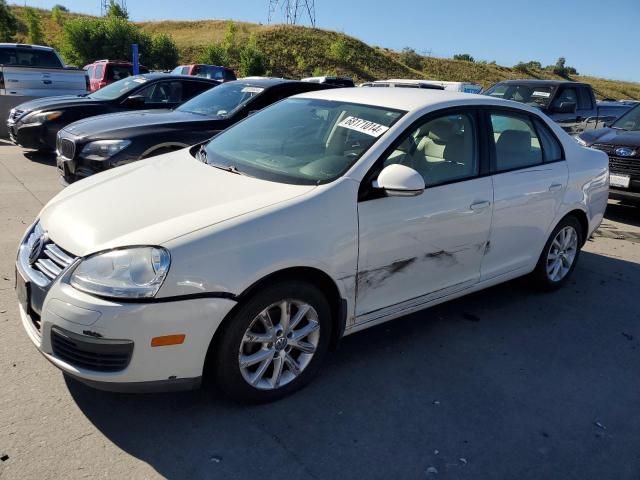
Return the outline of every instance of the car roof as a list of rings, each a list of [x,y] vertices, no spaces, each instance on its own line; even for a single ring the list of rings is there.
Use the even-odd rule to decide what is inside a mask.
[[[352,88],[342,88],[309,92],[296,95],[297,98],[308,98],[339,101],[387,108],[406,111],[419,110],[432,106],[441,106],[488,105],[507,106],[531,112],[539,112],[539,110],[521,103],[483,95],[443,90],[420,89],[382,88],[364,88],[354,87]]]
[[[299,84],[308,85],[310,82],[303,82],[300,80],[285,79],[281,78],[261,77],[247,77],[245,78],[241,78],[233,81],[225,82],[226,84],[235,83],[240,83],[255,86],[266,88],[276,85],[287,84]]]
[[[202,81],[219,84],[220,82],[219,80],[211,79],[204,77],[185,75],[176,74],[172,74],[157,72],[150,72],[137,75],[137,76],[145,78],[149,80],[168,79],[188,79],[198,81]]]
[[[13,43],[0,43],[0,48],[5,47],[21,48],[30,49],[34,49],[46,51],[51,51],[55,50],[52,47],[40,45],[31,44]]]
[[[582,85],[580,86],[590,85],[585,83],[566,80],[542,80],[526,79],[521,80],[505,80],[496,83],[507,84],[520,84],[542,86],[548,86],[571,85]]]

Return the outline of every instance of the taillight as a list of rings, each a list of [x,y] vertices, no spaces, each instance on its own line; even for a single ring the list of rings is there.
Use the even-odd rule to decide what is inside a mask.
[[[103,80],[102,80],[98,82],[98,89],[105,87],[107,84],[107,82]]]
[[[4,89],[5,88],[4,77],[3,73],[1,71],[0,74],[0,89]]]

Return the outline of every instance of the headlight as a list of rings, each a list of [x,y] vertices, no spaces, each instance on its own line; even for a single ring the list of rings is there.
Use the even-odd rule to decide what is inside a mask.
[[[101,140],[88,143],[82,150],[80,156],[89,160],[104,160],[108,159],[129,146],[132,142],[129,140]]]
[[[149,298],[155,296],[164,281],[170,265],[170,254],[166,249],[159,247],[132,247],[124,249],[118,249],[96,254],[83,260],[75,269],[71,276],[70,282],[72,286],[84,292],[101,296],[121,298]]]
[[[574,137],[577,143],[583,146],[587,146],[587,142],[578,136],[577,136],[575,137]]]
[[[57,119],[62,115],[62,111],[54,111],[50,112],[46,112],[40,113],[35,112],[28,115],[21,121],[26,124],[39,123],[43,123],[47,121],[51,121]]]

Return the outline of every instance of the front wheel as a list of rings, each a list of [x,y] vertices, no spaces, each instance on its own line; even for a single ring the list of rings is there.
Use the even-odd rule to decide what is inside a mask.
[[[236,400],[247,402],[262,402],[275,400],[294,392],[309,382],[317,372],[328,349],[332,325],[330,308],[324,295],[310,284],[287,282],[267,287],[250,298],[225,323],[215,344],[211,361],[215,362],[212,367],[219,385],[224,392]]]
[[[583,241],[583,232],[579,221],[574,216],[568,216],[561,221],[552,232],[545,246],[534,271],[532,277],[537,286],[545,290],[555,290],[567,282],[576,266]]]

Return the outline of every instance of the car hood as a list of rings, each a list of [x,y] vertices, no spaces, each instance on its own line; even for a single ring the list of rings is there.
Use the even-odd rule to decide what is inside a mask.
[[[98,134],[102,137],[109,137],[109,132],[126,131],[128,135],[133,128],[142,128],[162,125],[170,127],[173,129],[183,126],[192,128],[194,124],[215,121],[208,117],[187,112],[183,112],[175,110],[146,110],[142,111],[136,111],[101,115],[87,118],[71,124],[63,129],[67,132],[78,137],[90,137]]]
[[[28,101],[17,106],[16,109],[23,110],[25,113],[28,112],[47,109],[48,110],[60,108],[66,108],[76,106],[83,106],[102,103],[102,101],[83,96],[71,95],[61,96],[45,97]]]
[[[179,151],[109,170],[72,184],[51,200],[41,212],[40,221],[50,238],[62,248],[75,255],[81,256],[111,248],[133,245],[158,245],[200,229],[303,195],[317,187],[284,184],[257,179],[228,172],[197,161],[191,155],[188,148]]]
[[[604,128],[585,132],[579,136],[590,146],[597,143],[619,146],[640,147],[640,131],[628,131],[609,128]]]

